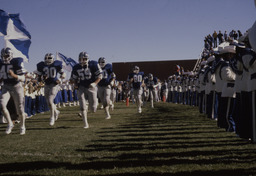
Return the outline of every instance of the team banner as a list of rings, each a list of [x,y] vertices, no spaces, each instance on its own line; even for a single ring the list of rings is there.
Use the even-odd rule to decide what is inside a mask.
[[[29,57],[28,53],[31,42],[31,36],[30,34],[21,20],[19,14],[9,14],[4,11],[0,9],[0,36],[4,36],[5,43],[5,47],[7,47],[11,48],[14,54],[13,56],[16,57],[20,57],[24,59],[24,61],[28,62]]]
[[[13,51],[13,55],[16,57],[20,57],[24,59],[24,61],[28,62],[28,56],[29,58],[28,54],[29,48],[31,44],[31,42],[32,41],[28,40],[12,39],[4,41],[7,43],[5,43],[6,47],[8,47]]]
[[[63,68],[69,72],[71,72],[73,67],[77,64],[77,62],[71,58],[69,58],[58,52],[57,55],[57,60],[59,60],[63,61]]]
[[[4,11],[0,9],[0,36],[8,35],[7,34],[7,27],[9,19],[9,15]]]

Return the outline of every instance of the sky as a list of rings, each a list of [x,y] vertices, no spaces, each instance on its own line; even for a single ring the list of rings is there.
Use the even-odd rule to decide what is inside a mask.
[[[175,60],[198,59],[202,50],[205,36],[219,30],[223,31],[239,30],[243,33],[251,27],[256,19],[256,8],[253,0],[0,0],[0,8],[8,13],[19,13],[21,18],[32,37],[32,42],[29,51],[29,62],[25,63],[25,67],[28,71],[32,71],[36,70],[36,64],[44,60],[45,53],[54,53],[59,52],[68,57],[70,57],[77,61],[80,52],[85,51],[89,54],[91,60],[98,60],[99,57],[105,57],[108,63],[121,62],[154,61]],[[2,36],[0,39],[0,47],[4,48],[4,41]]]

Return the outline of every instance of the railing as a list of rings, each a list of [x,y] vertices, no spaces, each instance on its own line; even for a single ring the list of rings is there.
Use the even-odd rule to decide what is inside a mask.
[[[202,59],[202,55],[204,48],[202,48],[201,52],[197,61],[194,67],[193,72],[197,72],[200,67],[200,66]]]

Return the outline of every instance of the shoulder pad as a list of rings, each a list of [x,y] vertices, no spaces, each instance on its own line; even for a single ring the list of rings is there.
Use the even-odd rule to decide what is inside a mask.
[[[62,65],[62,61],[58,60],[55,60],[54,63],[55,66]]]
[[[112,68],[112,64],[109,64],[109,63],[105,65],[105,69],[111,69]]]
[[[23,62],[23,59],[19,57],[15,58],[13,58],[10,62],[11,64],[15,64]]]
[[[41,65],[41,67],[45,65],[44,61],[42,61],[38,63],[37,66],[38,67],[40,67]]]
[[[92,65],[97,65],[99,63],[93,60],[89,60],[88,64],[89,66]]]

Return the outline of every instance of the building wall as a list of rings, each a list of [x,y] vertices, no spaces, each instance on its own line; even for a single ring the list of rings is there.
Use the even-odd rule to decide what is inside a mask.
[[[174,74],[176,71],[176,65],[178,65],[184,68],[184,71],[188,71],[186,70],[192,71],[197,61],[198,60],[194,59],[192,60],[180,60],[160,61],[155,61],[135,62],[118,62],[112,63],[113,69],[117,77],[117,80],[123,81],[127,80],[128,74],[131,73],[134,66],[139,66],[141,72],[142,70],[146,75],[150,73],[151,73],[155,76],[161,80],[167,80],[169,76]]]

